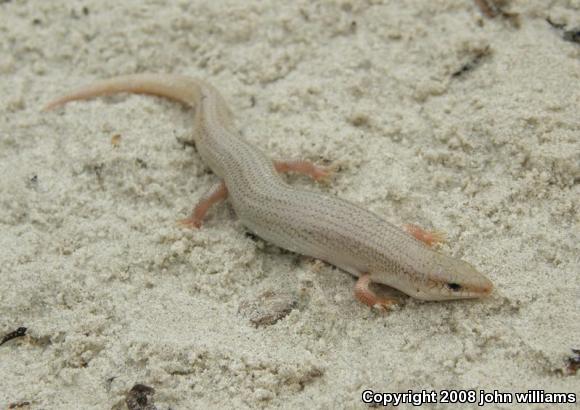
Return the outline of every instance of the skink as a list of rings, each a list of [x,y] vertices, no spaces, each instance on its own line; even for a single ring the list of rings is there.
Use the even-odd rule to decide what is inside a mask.
[[[71,101],[124,92],[155,95],[172,99],[195,108],[194,142],[201,157],[220,179],[200,200],[190,217],[182,221],[186,225],[199,228],[206,213],[211,206],[227,198],[244,226],[264,239],[291,251],[326,261],[358,277],[354,292],[357,299],[368,306],[384,309],[396,303],[396,299],[377,296],[368,286],[374,282],[395,288],[415,298],[426,300],[441,300],[483,297],[489,295],[493,288],[493,283],[467,262],[437,252],[429,245],[441,239],[413,225],[404,230],[386,221],[378,215],[350,202],[318,192],[298,189],[286,183],[280,176],[280,172],[299,172],[319,180],[327,175],[328,171],[307,161],[274,161],[237,133],[233,126],[232,115],[223,98],[215,88],[205,82],[187,77],[175,75],[135,74],[103,80],[79,89],[49,103],[45,109],[51,109]]]

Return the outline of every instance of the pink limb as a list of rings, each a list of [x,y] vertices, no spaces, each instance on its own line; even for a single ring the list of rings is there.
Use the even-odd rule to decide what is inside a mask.
[[[227,188],[224,182],[220,181],[211,187],[202,197],[194,208],[190,217],[179,221],[179,224],[191,228],[200,228],[204,218],[211,206],[226,199],[228,194]]]
[[[355,285],[354,292],[355,298],[362,303],[372,308],[376,308],[383,311],[387,310],[398,303],[396,299],[388,298],[382,298],[378,296],[371,290],[369,286],[371,282],[371,275],[367,273],[360,276]]]
[[[403,227],[407,232],[418,240],[430,247],[432,247],[437,244],[446,242],[446,237],[444,233],[439,231],[428,231],[416,225],[412,224],[405,224]]]
[[[275,168],[278,172],[283,173],[294,172],[309,176],[317,181],[325,180],[332,174],[333,170],[331,167],[323,167],[316,165],[310,161],[304,160],[293,160],[287,161],[275,160],[274,163]]]

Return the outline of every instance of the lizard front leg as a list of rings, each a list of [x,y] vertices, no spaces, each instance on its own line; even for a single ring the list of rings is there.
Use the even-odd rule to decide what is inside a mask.
[[[372,308],[376,308],[382,311],[386,311],[391,307],[399,303],[395,298],[383,298],[378,296],[371,290],[369,286],[371,282],[371,275],[367,273],[361,275],[358,279],[355,285],[354,290],[354,294],[356,299],[362,303]]]
[[[411,224],[402,225],[406,231],[411,235],[428,246],[431,247],[438,244],[446,242],[446,237],[445,233],[438,231],[429,231],[425,230],[417,225]]]

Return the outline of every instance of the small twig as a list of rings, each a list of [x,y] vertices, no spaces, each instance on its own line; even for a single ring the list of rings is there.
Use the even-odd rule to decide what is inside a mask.
[[[8,409],[14,409],[21,408],[26,406],[30,406],[31,403],[28,401],[19,401],[21,402],[10,403],[8,407]]]
[[[580,367],[580,349],[572,349],[574,356],[570,356],[567,360],[568,363],[567,368],[568,373],[572,375],[575,375]]]
[[[577,43],[580,43],[580,28],[577,28],[569,30],[565,30],[566,24],[558,23],[553,22],[549,17],[545,19],[552,27],[558,30],[563,31],[562,38],[566,41]]]
[[[482,59],[487,56],[491,53],[490,47],[488,46],[482,49],[476,50],[471,60],[463,65],[459,69],[452,73],[452,77],[458,77],[469,71],[474,69],[478,65],[480,64]]]
[[[565,30],[563,36],[563,40],[576,43],[580,43],[580,28],[576,28],[578,29],[569,30]]]
[[[490,3],[486,0],[474,0],[476,5],[477,5],[481,12],[486,16],[490,18],[494,18],[498,15],[498,11],[495,5],[496,4]]]
[[[155,410],[156,408],[153,403],[153,397],[155,390],[151,387],[141,384],[135,384],[127,394],[126,399],[126,405],[129,410]]]
[[[474,0],[479,9],[480,9],[481,13],[491,19],[500,16],[507,20],[516,28],[520,27],[519,15],[516,13],[506,12],[503,8],[507,2],[504,0]]]
[[[553,28],[560,29],[564,29],[565,25],[566,24],[557,23],[553,22],[549,16],[546,20]]]
[[[15,338],[24,336],[26,334],[27,328],[25,327],[19,327],[18,329],[5,335],[1,340],[0,342],[0,346],[9,341]]]

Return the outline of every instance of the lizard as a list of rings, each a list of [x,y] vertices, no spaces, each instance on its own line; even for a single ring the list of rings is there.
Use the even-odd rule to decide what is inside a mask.
[[[487,297],[494,288],[493,283],[468,262],[444,254],[434,249],[433,245],[444,240],[440,235],[426,231],[414,225],[409,225],[403,230],[376,214],[354,203],[316,191],[295,188],[281,177],[280,173],[295,172],[307,175],[318,181],[329,176],[329,170],[306,160],[274,161],[238,133],[234,126],[232,113],[216,88],[204,81],[181,75],[145,74],[132,74],[102,80],[80,88],[50,102],[44,109],[51,110],[68,102],[124,92],[159,96],[178,101],[194,109],[194,143],[202,159],[220,179],[202,196],[189,217],[181,221],[183,225],[199,229],[207,212],[213,205],[228,199],[242,224],[258,236],[282,248],[325,261],[357,277],[353,292],[357,300],[370,307],[386,310],[397,303],[396,298],[377,295],[369,286],[373,283],[387,285],[419,300],[445,300]]]

